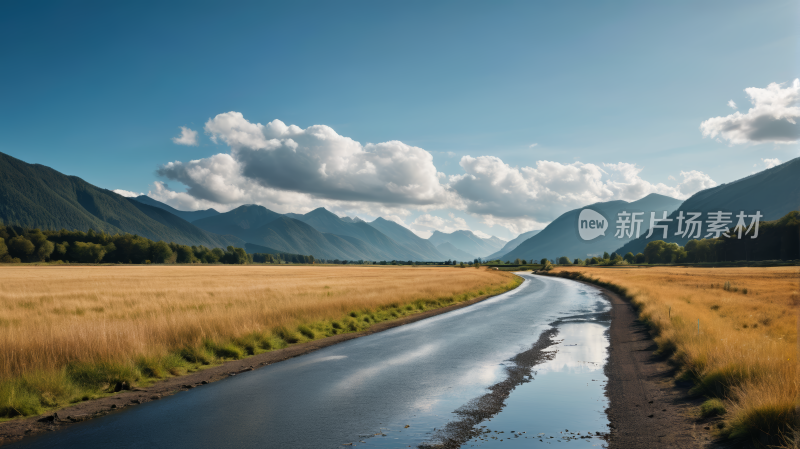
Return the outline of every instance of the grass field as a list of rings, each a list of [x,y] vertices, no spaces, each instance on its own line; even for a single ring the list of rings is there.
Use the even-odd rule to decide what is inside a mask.
[[[456,303],[485,294],[502,292],[518,285],[521,279],[510,273],[484,269],[406,267],[130,266],[84,267],[0,267],[0,418],[37,414],[47,409],[109,393],[123,382],[136,384],[197,369],[201,366],[336,334],[362,330],[374,323]]]
[[[798,317],[800,272],[797,267],[749,268],[690,268],[678,267],[622,268],[558,267],[553,271],[574,275],[580,273],[598,283],[607,283],[631,299],[640,311],[640,317],[650,325],[661,352],[669,356],[681,369],[681,378],[695,381],[693,393],[705,395],[708,399],[699,412],[706,417],[721,415],[717,432],[735,440],[797,448],[796,435],[792,437],[792,429],[797,424],[797,408],[800,403],[798,359]]]

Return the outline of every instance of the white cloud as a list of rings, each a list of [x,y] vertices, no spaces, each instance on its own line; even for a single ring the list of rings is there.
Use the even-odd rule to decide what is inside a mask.
[[[491,235],[479,230],[473,230],[471,232],[480,238],[485,239],[492,237]]]
[[[716,185],[707,174],[694,170],[680,173],[683,179],[678,185],[652,184],[638,176],[642,169],[633,164],[625,163],[596,165],[577,162],[569,164],[547,161],[538,161],[535,167],[512,167],[496,157],[490,156],[473,157],[465,156],[460,161],[465,174],[450,177],[450,186],[463,200],[467,211],[483,216],[486,224],[500,224],[515,232],[539,228],[541,224],[550,222],[565,211],[603,201],[618,200],[635,201],[651,193],[657,193],[677,198],[685,198],[699,190]]]
[[[304,129],[275,120],[264,125],[247,121],[240,112],[230,112],[218,115],[206,123],[205,130],[214,142],[225,142],[231,149],[230,154],[221,154],[189,163],[175,162],[162,166],[157,172],[162,176],[183,182],[191,176],[197,185],[190,187],[190,193],[198,198],[219,201],[231,201],[239,195],[244,183],[249,189],[254,183],[266,188],[301,193],[322,199],[402,205],[427,205],[442,204],[447,201],[448,193],[439,181],[431,154],[423,149],[395,141],[364,145],[347,137],[341,136],[328,126],[316,125]],[[215,170],[206,170],[208,176],[192,176],[190,171],[204,166],[217,166],[222,172],[215,178]],[[222,189],[221,178],[237,180]]]
[[[761,158],[761,159],[765,166],[765,169],[769,169],[774,167],[781,164],[779,163],[781,163],[779,159],[775,158]]]
[[[738,108],[734,100],[729,100],[727,104],[728,104],[729,107],[735,110],[738,109]]]
[[[172,138],[173,143],[180,145],[194,146],[198,146],[197,135],[198,135],[197,131],[192,130],[187,127],[181,126],[181,135],[177,137]]]
[[[700,171],[695,170],[691,170],[687,172],[681,171],[680,174],[683,179],[676,187],[677,191],[679,191],[681,195],[674,195],[675,198],[684,199],[702,190],[715,187],[717,184],[710,176]]]
[[[128,197],[130,198],[140,196],[144,194],[142,193],[138,193],[121,189],[114,189],[112,191],[124,197]]]
[[[674,176],[670,175],[668,177],[669,180],[673,180],[673,181],[677,179]]]
[[[529,144],[529,148],[533,148],[537,146],[538,144],[539,143],[534,143],[530,145]]]
[[[745,89],[753,105],[745,115],[738,111],[725,117],[713,117],[701,123],[700,128],[704,137],[718,138],[734,144],[755,143],[755,144],[768,142],[784,144],[797,142],[800,132],[796,124],[796,119],[800,118],[800,79],[795,79],[791,86],[784,88],[783,84],[771,83],[765,88],[750,87]]]
[[[463,218],[444,214],[432,215],[434,211],[465,211],[489,226],[500,225],[515,233],[542,228],[563,212],[597,202],[618,199],[633,201],[652,192],[684,199],[698,190],[716,185],[707,174],[693,170],[680,173],[681,179],[673,185],[653,184],[640,177],[641,168],[629,163],[596,164],[538,161],[534,167],[511,167],[495,156],[462,157],[459,163],[465,173],[449,177],[437,171],[430,152],[396,141],[363,145],[323,125],[315,125],[304,129],[275,120],[266,124],[248,122],[239,112],[228,112],[209,119],[204,128],[212,141],[229,146],[229,151],[196,160],[170,162],[161,166],[156,173],[169,180],[180,182],[186,189],[173,190],[164,182],[155,182],[147,195],[182,210],[214,208],[223,212],[244,204],[258,204],[280,213],[304,213],[321,206],[340,216],[383,217],[396,221],[421,236],[429,236],[432,228],[447,232],[470,228]],[[413,211],[423,213],[407,226],[404,221]]]

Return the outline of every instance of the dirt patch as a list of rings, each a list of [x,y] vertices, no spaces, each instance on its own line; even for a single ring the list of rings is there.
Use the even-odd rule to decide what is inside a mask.
[[[111,413],[146,402],[157,400],[175,393],[199,387],[241,373],[305,354],[352,339],[361,337],[411,323],[468,306],[497,295],[485,295],[461,303],[389,321],[374,324],[368,330],[356,333],[342,334],[304,343],[238,360],[230,361],[182,376],[165,379],[145,388],[136,388],[110,396],[80,403],[43,415],[12,420],[0,424],[0,446],[17,441],[27,436],[60,429],[83,421]]]
[[[609,448],[641,449],[650,448],[702,448],[723,447],[714,443],[710,429],[711,425],[697,419],[696,410],[702,402],[702,398],[693,398],[688,393],[689,385],[679,386],[674,381],[674,368],[664,359],[653,355],[657,348],[645,324],[638,320],[638,314],[632,304],[611,291],[594,285],[602,290],[612,304],[611,315],[609,355],[605,370],[607,378],[606,392],[610,403],[607,413],[610,423]]]

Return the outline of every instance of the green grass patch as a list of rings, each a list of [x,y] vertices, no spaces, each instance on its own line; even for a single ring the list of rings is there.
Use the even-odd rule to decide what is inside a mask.
[[[700,408],[702,418],[707,418],[715,416],[720,416],[725,414],[726,410],[725,406],[721,400],[716,398],[712,398],[704,402]]]

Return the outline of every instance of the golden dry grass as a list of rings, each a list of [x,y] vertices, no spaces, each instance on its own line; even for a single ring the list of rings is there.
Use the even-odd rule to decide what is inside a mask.
[[[363,329],[374,322],[509,289],[519,283],[511,273],[480,269],[461,269],[446,267],[184,266],[0,267],[0,417],[33,413],[41,409],[21,403],[21,396],[38,399],[40,406],[55,406],[92,388],[109,389],[109,385],[83,385],[80,380],[88,377],[86,366],[111,366],[98,376],[107,380],[137,378],[143,373],[158,376],[162,366],[176,375],[182,362],[163,362],[183,350],[194,354],[211,349],[219,356],[238,356],[322,336]]]
[[[556,271],[579,272],[602,283],[609,283],[622,288],[640,310],[640,315],[654,330],[659,348],[666,353],[683,369],[683,377],[696,381],[695,392],[722,399],[727,411],[722,432],[729,437],[754,439],[763,443],[779,443],[789,441],[789,427],[794,426],[800,395],[798,360],[798,317],[800,272],[797,267],[747,268],[693,268],[677,267],[621,268],[559,267]]]

